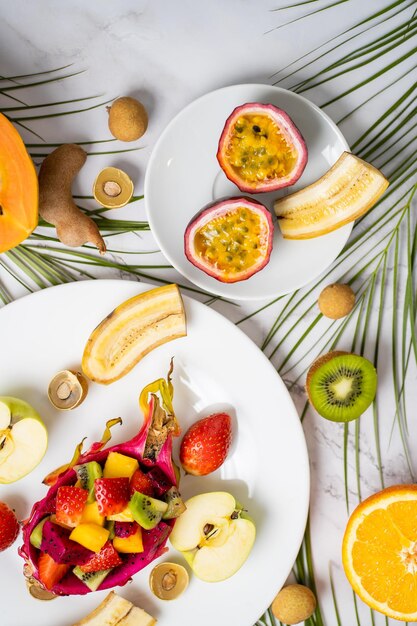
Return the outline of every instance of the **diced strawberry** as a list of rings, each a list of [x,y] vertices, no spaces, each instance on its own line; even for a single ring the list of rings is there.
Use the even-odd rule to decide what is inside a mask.
[[[75,527],[80,523],[83,510],[88,498],[88,492],[80,487],[70,486],[63,486],[58,489],[56,499],[56,519],[57,523],[64,524],[71,527]]]
[[[130,495],[133,495],[134,492],[137,491],[145,495],[154,496],[154,490],[152,480],[145,473],[138,469],[134,473],[130,481]]]
[[[104,516],[109,516],[119,513],[125,509],[130,498],[129,487],[129,479],[126,477],[122,477],[118,478],[104,478],[96,479],[94,484],[95,492],[95,496],[97,501],[99,513]]]
[[[57,564],[47,553],[41,553],[38,560],[39,576],[41,582],[47,590],[51,591],[56,584],[62,579],[71,567],[69,564]]]
[[[228,453],[232,440],[231,417],[225,413],[218,413],[199,420],[191,426],[185,434],[182,441],[180,449],[180,460],[184,470],[188,473],[193,475],[200,476],[206,475],[218,469],[224,462]]]
[[[105,570],[113,568],[121,564],[122,560],[110,541],[108,541],[99,552],[93,555],[85,564],[80,567],[84,572],[93,572]]]

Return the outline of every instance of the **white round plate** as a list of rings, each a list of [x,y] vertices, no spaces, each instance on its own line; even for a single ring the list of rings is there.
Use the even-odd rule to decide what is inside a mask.
[[[45,290],[12,303],[0,310],[0,395],[12,395],[26,400],[39,410],[49,429],[49,449],[38,468],[19,482],[0,486],[0,500],[13,504],[21,520],[28,515],[32,505],[47,493],[41,481],[45,475],[71,458],[76,444],[88,435],[87,445],[101,437],[107,419],[122,416],[124,425],[113,428],[113,442],[128,440],[137,432],[142,422],[138,407],[138,394],[147,383],[166,375],[171,356],[175,356],[174,383],[175,390],[174,405],[183,431],[198,418],[218,410],[230,410],[234,420],[234,441],[227,460],[217,472],[203,478],[185,476],[180,483],[183,497],[214,490],[229,490],[240,502],[245,503],[257,526],[257,538],[249,559],[237,574],[222,583],[205,583],[192,576],[187,592],[176,601],[164,602],[154,598],[147,583],[152,565],[134,576],[133,582],[115,590],[159,619],[158,626],[207,626],[233,624],[252,626],[270,603],[289,573],[303,537],[309,498],[309,470],[305,441],[298,416],[287,389],[268,360],[249,338],[223,317],[203,304],[184,297],[189,336],[161,346],[147,356],[125,377],[109,386],[91,384],[88,396],[82,405],[73,411],[59,412],[50,405],[46,393],[49,380],[59,369],[79,368],[84,345],[92,329],[121,302],[152,287],[132,282],[99,280],[73,283]],[[108,591],[56,599],[51,602],[41,602],[28,595],[22,572],[23,560],[17,555],[20,536],[14,546],[0,554],[0,591],[1,623],[5,626],[67,626],[80,620],[103,600]],[[184,563],[182,556],[171,547],[165,558]]]
[[[316,106],[301,96],[277,87],[257,84],[245,84],[223,88],[201,97],[182,110],[169,124],[154,147],[146,172],[144,197],[150,228],[160,248],[172,265],[182,274],[200,288],[221,296],[237,300],[259,300],[273,297],[291,292],[311,281],[330,265],[344,247],[352,228],[352,223],[319,238],[298,241],[284,240],[274,217],[275,228],[273,249],[269,263],[265,268],[247,280],[232,284],[221,283],[194,266],[184,255],[184,232],[190,220],[206,205],[223,197],[243,195],[235,185],[228,180],[219,165],[216,156],[218,142],[226,120],[235,107],[247,102],[271,103],[285,110],[294,121],[306,141],[309,155],[307,167],[296,185],[284,191],[251,196],[270,209],[273,215],[272,203],[277,197],[307,186],[323,175],[349,147],[341,132],[330,118]]]

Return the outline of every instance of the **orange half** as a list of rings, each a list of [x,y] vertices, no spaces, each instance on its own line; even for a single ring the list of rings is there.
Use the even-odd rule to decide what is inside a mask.
[[[417,622],[417,485],[402,485],[391,487],[373,495],[361,503],[351,515],[344,535],[342,553],[343,565],[348,579],[354,590],[364,602],[374,609],[396,620]]]

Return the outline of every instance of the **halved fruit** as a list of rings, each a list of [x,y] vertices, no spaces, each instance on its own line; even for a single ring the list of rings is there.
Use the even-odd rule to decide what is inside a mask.
[[[109,384],[117,380],[126,374],[147,354],[158,346],[172,340],[186,335],[186,321],[182,299],[177,285],[172,284],[154,289],[129,299],[119,306],[105,318],[93,332],[87,341],[82,360],[82,369],[86,376],[96,382],[103,384]]]
[[[300,178],[307,162],[307,147],[301,134],[287,113],[271,104],[247,103],[235,109],[227,120],[219,141],[217,159],[226,176],[243,192],[254,193],[273,191],[293,184]]]
[[[348,152],[344,152],[328,172],[314,183],[295,193],[275,201],[274,208],[282,234],[287,239],[306,239],[320,236],[335,230],[365,214],[377,201],[387,188],[389,183],[380,171],[368,163]]]
[[[387,488],[363,501],[351,515],[344,535],[342,552],[343,564],[347,578],[355,591],[365,603],[374,609],[396,620],[411,622],[417,622],[417,485],[400,485]]]
[[[306,383],[306,389],[310,402],[321,416],[332,421],[341,422],[347,422],[359,418],[374,400],[377,388],[377,373],[373,364],[362,356],[341,351],[332,351],[316,359],[308,371]]]
[[[235,197],[218,202],[205,209],[189,223],[184,235],[185,253],[189,261],[209,275],[222,282],[231,283],[247,279],[265,267],[269,261],[272,249],[273,235],[273,226],[271,214],[263,205],[256,201],[243,197]]]

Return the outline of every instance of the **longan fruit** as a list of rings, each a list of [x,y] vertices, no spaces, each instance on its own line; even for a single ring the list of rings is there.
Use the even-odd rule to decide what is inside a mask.
[[[351,312],[355,304],[355,294],[349,285],[345,284],[335,283],[324,288],[320,294],[318,300],[318,305],[320,310],[323,315],[331,319],[339,319],[344,317]]]
[[[276,618],[284,624],[291,626],[307,620],[314,613],[316,606],[316,599],[313,593],[308,587],[298,584],[292,584],[282,588],[275,598],[272,604],[272,612]]]
[[[125,97],[117,98],[108,109],[109,116],[108,123],[111,134],[117,139],[127,142],[134,141],[142,137],[146,130],[148,125],[148,116],[145,108],[141,102],[131,97]]]

